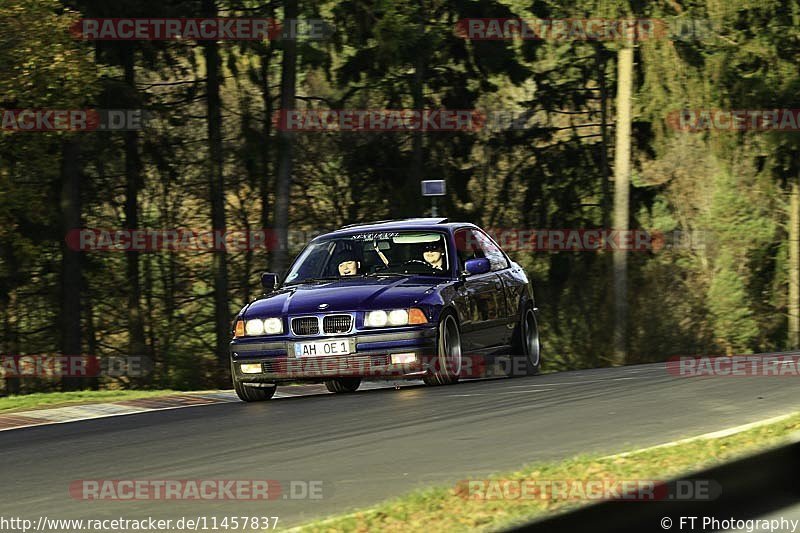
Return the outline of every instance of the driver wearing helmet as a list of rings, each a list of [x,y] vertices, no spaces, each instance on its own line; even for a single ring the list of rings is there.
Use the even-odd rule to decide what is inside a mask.
[[[423,247],[423,257],[426,263],[436,270],[444,270],[444,248],[442,240],[436,240],[438,241],[426,243]]]

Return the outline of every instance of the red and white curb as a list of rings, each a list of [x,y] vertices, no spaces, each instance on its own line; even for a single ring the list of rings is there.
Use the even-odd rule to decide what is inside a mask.
[[[210,391],[188,392],[160,397],[146,398],[36,410],[20,411],[7,414],[0,414],[0,431],[4,431],[36,426],[64,423],[157,411],[168,410],[240,401],[232,390],[214,390]],[[310,384],[280,387],[271,401],[299,397],[330,394],[323,384]],[[395,388],[395,382],[370,382],[362,384],[359,390],[369,390]],[[410,381],[396,382],[401,386],[417,385],[422,382]]]

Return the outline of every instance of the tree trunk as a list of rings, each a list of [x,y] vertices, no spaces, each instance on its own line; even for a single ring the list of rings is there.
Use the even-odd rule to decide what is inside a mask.
[[[174,324],[175,304],[175,262],[174,258],[167,258],[167,269],[161,268],[163,261],[159,265],[163,290],[163,311],[167,325],[162,326],[161,332],[167,332],[160,335],[155,321],[151,321],[148,329],[149,349],[149,358],[147,362],[152,370],[153,377],[149,381],[162,388],[167,386],[170,373],[172,356],[172,340],[176,329]],[[153,289],[155,285],[153,272],[155,261],[151,258],[144,262],[144,275],[145,285],[148,289],[145,294],[145,308],[149,317],[154,315]],[[165,270],[169,273],[164,275]]]
[[[271,43],[264,43],[260,59],[261,87],[264,115],[262,129],[262,138],[263,144],[261,152],[261,179],[260,183],[261,209],[261,230],[268,230],[271,220],[270,197],[272,181],[271,176],[271,154],[269,149],[272,135],[273,103],[270,88],[270,70],[274,49]],[[267,18],[274,19],[274,12],[271,8]]]
[[[617,230],[629,230],[629,220],[630,166],[631,160],[631,108],[633,77],[633,47],[628,42],[618,50],[618,58],[616,132],[614,167],[614,177],[615,181],[614,194],[613,228]],[[615,308],[614,347],[613,361],[617,364],[623,364],[627,361],[628,321],[627,255],[630,251],[616,248],[613,252],[613,279]]]
[[[788,333],[788,348],[793,350],[800,348],[800,184],[797,177],[791,182],[789,213],[789,270]]]
[[[86,323],[85,339],[88,350],[88,354],[92,357],[98,357],[98,346],[96,330],[94,326],[94,309],[91,289],[86,278],[84,278],[84,303]],[[87,378],[84,384],[86,388],[93,390],[100,390],[100,375],[96,374]]]
[[[264,112],[262,127],[262,147],[260,153],[261,166],[260,173],[260,187],[261,207],[260,230],[265,232],[265,244],[267,251],[267,262],[270,258],[275,240],[271,225],[272,218],[271,197],[274,182],[273,178],[271,160],[271,152],[273,109],[273,102],[270,87],[270,72],[274,50],[272,43],[263,43],[260,56],[261,89]],[[270,8],[267,14],[269,19],[274,19],[274,9]],[[266,269],[267,265],[266,260],[257,270]],[[245,280],[245,286],[249,287],[251,280]]]
[[[595,50],[595,57],[600,95],[601,135],[601,151],[600,155],[601,163],[601,207],[602,227],[608,230],[610,221],[610,175],[608,161],[609,142],[608,141],[608,93],[605,72],[606,66],[605,47],[600,43],[596,43]]]
[[[421,181],[425,179],[424,143],[425,135],[424,131],[414,131],[412,135],[412,154],[410,171],[402,191],[402,204],[398,206],[401,211],[396,215],[401,216],[426,216],[427,202],[420,202],[421,197],[420,188]],[[414,110],[422,113],[425,107],[424,88],[424,80],[426,68],[426,59],[421,50],[415,57],[414,77],[411,89]],[[426,15],[424,2],[420,1],[418,13],[418,38],[422,43],[425,33],[425,19]]]
[[[207,127],[209,147],[209,187],[211,207],[211,222],[214,233],[224,233],[226,229],[225,204],[225,188],[223,170],[222,124],[220,90],[220,61],[218,45],[215,41],[203,41],[206,66],[207,106]],[[228,303],[228,287],[227,256],[224,250],[213,252],[212,267],[212,274],[214,289],[214,313],[216,344],[215,353],[219,368],[220,383],[226,382],[229,373],[228,354],[228,343],[230,339],[230,324],[231,316]],[[215,0],[203,0],[203,15],[208,18],[217,18],[217,9]]]
[[[13,311],[14,306],[11,305],[13,295],[9,294],[2,294],[0,297],[0,307],[2,310],[4,331],[2,337],[0,337],[0,348],[5,354],[14,355],[19,355],[19,348],[18,330],[16,327]],[[4,376],[5,386],[5,392],[10,395],[20,394],[21,389],[21,378],[11,375]]]
[[[277,235],[277,248],[272,255],[271,270],[282,274],[288,266],[288,233],[290,200],[293,168],[293,133],[282,129],[278,133],[278,165],[274,213],[274,229]],[[283,114],[293,109],[295,105],[297,47],[295,39],[289,38],[281,41],[283,53],[281,75],[281,85],[280,108]],[[296,0],[286,0],[284,8],[284,20],[288,22],[297,19],[298,9]]]
[[[67,356],[82,356],[81,316],[81,297],[82,277],[80,252],[69,249],[62,237],[61,242],[62,251],[60,333],[61,354]],[[62,142],[61,183],[60,201],[62,225],[64,233],[81,227],[81,199],[80,150],[77,140],[69,138]],[[83,380],[79,377],[63,376],[61,383],[62,390],[76,390],[81,388]]]
[[[425,216],[426,204],[419,202],[421,181],[425,179],[424,164],[424,131],[414,131],[412,141],[412,150],[411,169],[403,189],[404,193],[404,199],[401,216]],[[422,54],[418,54],[415,67],[414,80],[412,91],[414,110],[422,113],[425,107],[424,96],[424,80],[425,66]]]
[[[141,357],[145,355],[146,349],[144,322],[141,305],[141,294],[139,252],[129,250],[126,254],[126,279],[128,294],[128,320],[129,334],[128,355],[134,357]],[[124,136],[126,192],[124,208],[125,216],[125,228],[132,231],[138,229],[139,222],[138,215],[138,194],[141,187],[141,164],[138,146],[139,139],[137,131],[125,131]],[[135,58],[133,46],[128,46],[124,51],[124,78],[132,93],[136,94],[135,77]]]

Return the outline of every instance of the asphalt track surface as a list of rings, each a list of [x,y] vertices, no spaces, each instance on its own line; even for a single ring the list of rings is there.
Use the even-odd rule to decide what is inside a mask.
[[[559,459],[583,453],[609,454],[716,431],[800,410],[797,377],[677,377],[669,374],[662,363],[619,368],[577,371],[522,378],[473,381],[445,387],[408,386],[340,395],[330,394],[277,399],[257,404],[226,403],[0,432],[0,517],[51,518],[172,518],[206,516],[279,516],[279,528],[373,504],[424,486],[448,484],[520,467],[527,462]],[[322,482],[322,499],[258,501],[86,501],[69,496],[70,482],[84,479],[214,479],[237,480],[267,479]]]

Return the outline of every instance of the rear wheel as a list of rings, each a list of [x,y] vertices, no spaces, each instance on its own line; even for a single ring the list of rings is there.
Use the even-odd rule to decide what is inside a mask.
[[[231,372],[234,389],[237,395],[242,401],[249,402],[263,401],[271,399],[275,394],[277,387],[276,385],[260,384],[258,386],[245,384],[236,377],[235,371],[233,363],[231,363]]]
[[[328,391],[334,393],[351,393],[356,391],[359,387],[361,383],[361,378],[343,378],[341,379],[326,380],[324,383]]]
[[[439,325],[437,355],[435,361],[435,365],[423,379],[426,385],[432,386],[452,384],[457,382],[461,372],[462,360],[460,331],[454,315],[446,314],[440,321]]]
[[[521,346],[521,353],[526,357],[526,370],[528,375],[535,375],[539,373],[541,369],[541,345],[539,336],[538,323],[534,312],[532,308],[527,308],[523,315],[520,326]]]

